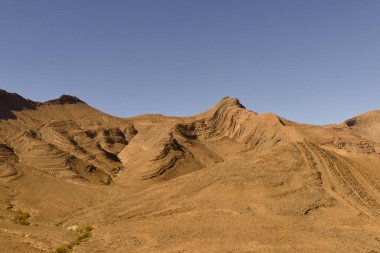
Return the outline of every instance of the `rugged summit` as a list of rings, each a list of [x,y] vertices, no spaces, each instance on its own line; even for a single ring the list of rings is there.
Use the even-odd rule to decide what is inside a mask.
[[[33,109],[36,107],[37,103],[33,101],[26,99],[15,93],[8,93],[7,91],[0,89],[0,119],[4,119],[15,118],[13,111],[20,111],[24,109]]]
[[[380,247],[380,171],[380,111],[371,111],[336,125],[314,126],[294,122],[271,113],[258,113],[248,110],[235,98],[225,97],[209,110],[198,115],[186,117],[171,117],[147,114],[131,118],[118,118],[103,113],[75,97],[67,95],[42,103],[29,100],[0,89],[0,202],[3,207],[0,211],[0,252],[44,252],[71,246],[75,252],[322,252],[376,252]],[[90,225],[93,229],[88,240],[78,240],[79,232],[74,228]]]
[[[69,104],[84,103],[83,101],[78,98],[74,96],[68,95],[62,95],[57,99],[46,101],[45,104],[61,104],[61,105],[65,104]]]

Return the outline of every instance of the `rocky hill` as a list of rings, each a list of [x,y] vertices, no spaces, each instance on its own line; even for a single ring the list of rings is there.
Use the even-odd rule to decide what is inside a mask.
[[[380,115],[379,111],[371,111],[336,125],[314,126],[291,121],[271,113],[260,114],[247,109],[235,98],[225,97],[209,110],[198,115],[186,117],[169,117],[162,115],[143,115],[131,118],[119,118],[105,114],[73,96],[64,95],[57,99],[44,102],[32,101],[0,89],[0,241],[0,252],[90,252],[380,252]],[[86,225],[91,226],[92,230],[79,230]]]

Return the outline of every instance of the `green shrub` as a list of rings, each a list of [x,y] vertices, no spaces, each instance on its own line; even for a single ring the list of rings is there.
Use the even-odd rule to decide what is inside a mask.
[[[65,245],[59,247],[54,251],[52,252],[54,253],[66,253],[70,251],[70,249]]]
[[[88,238],[91,236],[92,227],[87,225],[88,226],[85,226],[77,232],[79,232],[80,233],[77,238],[73,241],[69,243],[63,245],[57,248],[53,251],[50,253],[66,253],[72,250],[74,246],[78,245],[83,242]]]
[[[31,215],[27,212],[23,212],[20,210],[19,209],[16,213],[15,220],[16,223],[23,225],[30,225],[30,221],[29,223],[28,219],[30,216]]]

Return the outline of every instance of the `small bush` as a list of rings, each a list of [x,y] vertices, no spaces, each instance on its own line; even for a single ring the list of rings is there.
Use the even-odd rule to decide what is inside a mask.
[[[87,225],[78,231],[80,233],[77,238],[73,241],[69,243],[63,245],[57,248],[53,251],[50,253],[66,253],[72,250],[74,246],[78,245],[83,242],[88,238],[91,236],[92,227]]]
[[[30,221],[29,223],[28,219],[30,216],[31,215],[27,212],[23,212],[20,210],[16,212],[15,222],[22,225],[30,225]]]
[[[80,230],[78,231],[82,234],[76,239],[82,241],[91,236],[92,227],[87,225],[87,226],[84,227]]]
[[[59,247],[54,251],[52,252],[54,253],[66,253],[70,251],[70,247],[69,249],[66,245],[64,245]]]

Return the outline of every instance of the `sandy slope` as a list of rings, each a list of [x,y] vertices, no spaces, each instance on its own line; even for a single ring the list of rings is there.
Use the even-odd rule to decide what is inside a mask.
[[[299,124],[270,113],[260,114],[248,110],[235,99],[226,97],[208,111],[191,117],[168,117],[161,115],[146,115],[123,119],[104,114],[75,97],[65,96],[43,103],[31,101],[0,90],[0,247],[0,252],[48,252],[77,238],[79,234],[68,227],[89,225],[94,227],[90,237],[74,247],[72,252],[380,252],[380,149],[380,113],[376,111],[369,112],[337,125],[324,127]],[[18,210],[30,213],[30,225],[17,224],[14,219]]]

